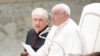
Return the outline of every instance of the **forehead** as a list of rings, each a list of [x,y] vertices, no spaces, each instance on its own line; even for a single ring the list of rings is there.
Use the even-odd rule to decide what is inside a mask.
[[[52,13],[57,13],[58,11],[58,13],[62,11],[61,7],[57,6],[52,9]]]
[[[31,16],[33,17],[31,18],[36,19],[44,19],[45,21],[46,17],[44,14],[35,14]]]

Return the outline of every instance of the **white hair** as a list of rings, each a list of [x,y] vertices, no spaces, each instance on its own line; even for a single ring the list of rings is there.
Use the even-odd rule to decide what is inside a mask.
[[[70,17],[71,10],[70,12],[70,7],[67,5],[63,3],[55,5],[58,6],[60,6],[62,11],[66,12]]]
[[[32,16],[36,14],[39,14],[42,15],[40,14],[44,15],[48,20],[49,16],[47,10],[46,10],[43,8],[37,8],[32,11]]]

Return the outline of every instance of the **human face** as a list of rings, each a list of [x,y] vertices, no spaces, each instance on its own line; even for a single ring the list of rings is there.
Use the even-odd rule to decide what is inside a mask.
[[[67,18],[66,17],[66,13],[61,11],[61,9],[59,8],[53,8],[52,11],[52,21],[54,25],[58,26],[62,24]]]
[[[45,28],[47,24],[47,18],[42,14],[43,15],[39,14],[35,14],[37,15],[33,15],[32,18],[32,23],[33,27],[37,33]]]

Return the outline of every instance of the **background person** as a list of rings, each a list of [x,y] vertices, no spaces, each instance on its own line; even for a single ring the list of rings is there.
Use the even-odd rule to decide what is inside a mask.
[[[48,17],[49,17],[48,13],[45,9],[41,8],[37,8],[33,10],[32,13],[32,25],[33,29],[29,30],[28,35],[27,33],[26,44],[27,44],[31,45],[34,50],[37,51],[44,43],[45,39],[41,38],[40,37],[39,35],[41,34],[41,36],[45,37],[47,36],[49,30],[48,23]],[[21,56],[28,56],[28,53],[26,51],[22,53]],[[43,31],[48,30],[46,32]],[[40,33],[45,32],[43,34]]]

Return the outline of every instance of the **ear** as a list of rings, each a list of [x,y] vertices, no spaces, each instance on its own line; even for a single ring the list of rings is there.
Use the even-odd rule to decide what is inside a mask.
[[[70,16],[68,14],[64,14],[64,18],[68,18]]]

